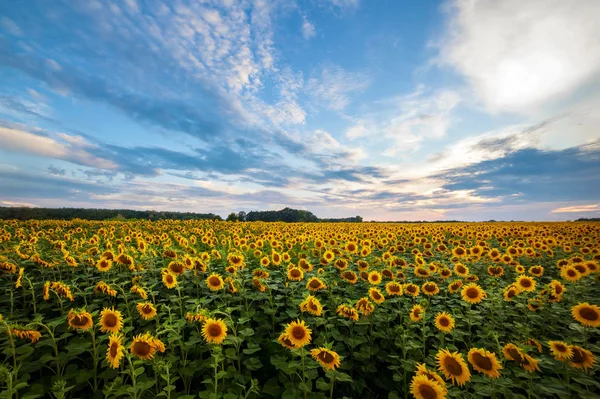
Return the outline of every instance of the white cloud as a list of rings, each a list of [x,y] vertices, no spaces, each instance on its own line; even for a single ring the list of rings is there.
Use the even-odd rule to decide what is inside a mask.
[[[316,34],[316,30],[314,24],[312,24],[304,15],[302,25],[302,34],[305,39],[308,40],[315,36]]]
[[[322,65],[319,71],[311,77],[307,83],[307,89],[322,106],[333,110],[340,111],[347,107],[351,101],[352,94],[365,90],[370,85],[370,77],[366,74],[362,72],[353,72],[347,71],[338,65],[331,63],[327,63]]]
[[[348,139],[352,140],[363,137],[368,136],[369,132],[369,131],[362,123],[360,124],[354,125],[350,127],[350,128],[346,130],[345,135]]]
[[[600,212],[600,204],[592,204],[590,205],[580,205],[564,207],[554,209],[550,212],[555,213],[593,213]]]
[[[505,1],[487,0],[455,0],[450,8],[450,24],[440,43],[440,63],[451,66],[465,77],[488,109],[493,112],[507,111],[521,113],[537,109],[569,95],[582,86],[598,77],[600,72],[600,25],[597,20],[600,13],[600,2],[596,0],[565,1],[561,0],[509,0]]]
[[[344,9],[352,9],[358,7],[359,3],[359,0],[326,0],[329,2],[333,5],[339,8]]]
[[[62,143],[50,137],[41,136],[23,130],[0,127],[0,150],[5,150],[67,161],[81,165],[105,169],[113,169],[117,166],[111,161],[97,157],[85,151],[82,147],[89,147],[89,143],[81,143],[81,136],[70,136],[62,134],[58,136],[67,142]]]
[[[15,36],[19,36],[23,35],[23,32],[21,28],[12,20],[6,17],[2,17],[1,19],[0,17],[0,27],[1,27],[6,31],[11,34]]]

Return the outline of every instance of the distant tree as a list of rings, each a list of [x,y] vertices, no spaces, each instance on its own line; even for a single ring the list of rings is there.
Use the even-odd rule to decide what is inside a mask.
[[[239,211],[237,215],[238,221],[242,221],[240,222],[246,221],[246,212],[244,211]]]
[[[235,212],[231,212],[226,219],[226,221],[231,222],[235,222],[239,220],[238,217],[238,216]]]

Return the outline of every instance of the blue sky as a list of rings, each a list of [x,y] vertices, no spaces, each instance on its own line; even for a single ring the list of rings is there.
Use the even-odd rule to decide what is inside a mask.
[[[287,206],[311,210],[319,217],[363,216],[367,220],[562,220],[600,215],[600,28],[594,17],[600,14],[600,2],[589,0],[574,2],[542,0],[522,1],[461,0],[437,2],[342,0],[100,1],[33,1],[0,3],[0,205],[65,206],[214,212],[225,216],[229,211],[277,209]]]

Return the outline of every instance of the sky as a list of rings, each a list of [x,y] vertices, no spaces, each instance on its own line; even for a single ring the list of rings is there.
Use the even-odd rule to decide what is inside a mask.
[[[308,209],[320,217],[362,216],[366,220],[569,220],[581,217],[600,217],[600,2],[596,0],[454,0],[446,1],[344,0],[146,0],[0,1],[0,206],[89,207],[211,212],[225,216],[230,212],[290,208]]]

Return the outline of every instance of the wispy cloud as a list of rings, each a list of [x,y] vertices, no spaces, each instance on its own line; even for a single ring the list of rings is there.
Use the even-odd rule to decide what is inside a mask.
[[[316,35],[316,30],[314,24],[312,24],[304,15],[302,22],[302,34],[305,39],[308,40],[312,38]]]
[[[554,209],[550,212],[555,213],[593,213],[600,212],[600,204],[592,204],[590,205],[582,205],[563,207]]]
[[[350,103],[352,99],[352,95],[359,93],[367,88],[370,83],[370,78],[365,72],[356,72],[348,71],[340,66],[333,63],[326,63],[316,70],[307,83],[307,89],[323,107],[338,111],[345,109]]]

